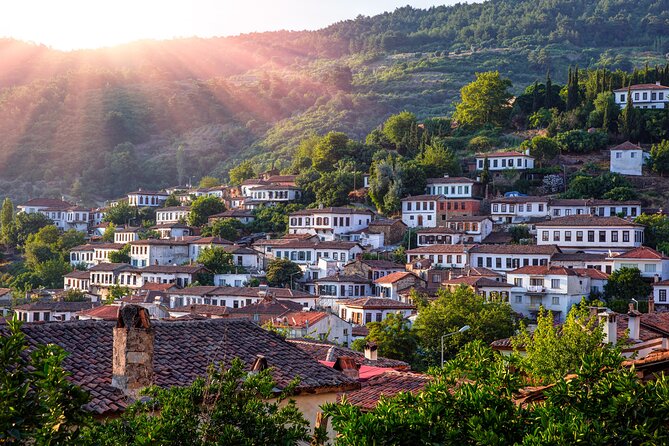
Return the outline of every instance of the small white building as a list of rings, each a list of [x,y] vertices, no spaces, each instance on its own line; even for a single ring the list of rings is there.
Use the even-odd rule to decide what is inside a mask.
[[[84,292],[88,292],[90,288],[90,271],[82,271],[76,270],[69,273],[64,276],[64,290],[68,290],[73,289],[78,290]]]
[[[614,98],[616,103],[621,109],[625,107],[629,99],[628,94],[632,95],[632,103],[635,108],[650,109],[662,109],[667,108],[667,103],[669,103],[669,87],[663,86],[659,81],[654,83],[632,85],[628,88],[621,88],[614,90]]]
[[[590,277],[586,275],[581,275],[572,268],[545,266],[528,266],[507,272],[507,283],[513,285],[510,304],[514,311],[534,318],[541,307],[551,311],[558,322],[563,322],[572,306],[579,303],[583,298],[587,298],[591,291]]]
[[[335,314],[319,311],[293,311],[281,315],[273,319],[272,322],[278,329],[286,330],[288,339],[298,339],[313,338],[322,341],[326,341],[343,345],[349,345],[352,328],[351,323],[343,320]]]
[[[115,229],[114,238],[114,243],[121,244],[125,244],[130,242],[135,241],[140,239],[139,233],[142,228],[138,227],[120,226]]]
[[[382,298],[366,297],[365,298],[341,300],[338,302],[339,306],[339,316],[344,320],[356,325],[364,325],[371,322],[380,322],[386,318],[389,314],[399,314],[404,318],[408,318],[416,308],[413,304],[404,303],[396,300]]]
[[[493,221],[487,216],[452,216],[446,224],[449,229],[460,234],[460,240],[464,243],[480,243],[493,232]]]
[[[174,284],[180,288],[184,288],[194,283],[197,279],[197,275],[208,271],[201,265],[151,265],[139,270],[142,280],[142,285],[149,283],[170,284]]]
[[[17,306],[14,310],[19,320],[29,323],[36,322],[63,322],[76,319],[77,312],[95,307],[100,303],[93,303],[89,301],[77,302],[53,301],[41,301]]]
[[[157,225],[165,224],[180,223],[186,223],[190,215],[191,206],[175,206],[171,207],[167,207],[156,210],[156,221]]]
[[[491,200],[491,217],[494,222],[500,224],[517,224],[548,217],[549,215],[549,198],[536,196],[517,196],[513,197],[504,197]]]
[[[658,310],[663,311],[669,310],[669,301],[667,297],[669,293],[669,280],[665,280],[653,284],[653,299],[655,306]]]
[[[480,184],[475,181],[465,177],[451,177],[447,175],[441,178],[433,178],[427,179],[426,193],[430,195],[442,195],[448,198],[471,198],[475,196],[475,187]]]
[[[358,254],[362,254],[363,249],[358,243],[337,241],[321,241],[317,242],[298,240],[291,240],[287,242],[280,239],[274,244],[266,243],[262,245],[266,256],[270,259],[278,258],[287,259],[302,266],[312,265],[317,264],[320,258],[337,262],[340,267],[354,259]]]
[[[622,215],[624,217],[638,217],[641,213],[641,202],[637,201],[622,201],[598,199],[551,199],[549,203],[549,210],[551,218],[554,218],[573,215],[594,215],[602,217],[606,217]]]
[[[550,245],[557,245],[565,252],[582,250],[588,252],[624,252],[642,245],[644,238],[644,226],[618,217],[602,217],[587,215],[574,215],[566,217],[555,218],[548,221],[537,223],[537,245],[543,246]]]
[[[417,247],[439,244],[458,244],[461,240],[461,233],[447,227],[439,226],[440,227],[421,228],[416,231],[417,237]]]
[[[131,266],[142,268],[151,265],[177,265],[190,261],[189,250],[189,242],[185,240],[163,239],[149,239],[145,240],[138,240],[130,243],[131,247],[130,250]]]
[[[291,213],[289,216],[289,221],[288,234],[311,234],[316,235],[323,241],[332,241],[337,239],[341,236],[353,232],[367,229],[373,217],[373,212],[367,209],[360,208],[338,207],[328,207],[330,208],[307,209]]]
[[[641,273],[642,277],[658,281],[669,280],[669,257],[649,247],[642,246],[619,254],[610,256],[607,260],[611,262],[614,271],[623,268],[637,268]]]
[[[483,267],[499,273],[505,273],[524,266],[544,266],[549,264],[553,255],[561,251],[554,245],[510,245],[476,245],[469,250],[470,266],[479,268]]]
[[[499,152],[485,153],[476,155],[476,169],[480,171],[484,170],[485,163],[487,159],[489,171],[514,170],[524,170],[534,168],[534,163],[535,159],[527,153],[525,153],[514,151],[497,151]]]
[[[437,216],[439,207],[439,203],[445,201],[444,195],[420,195],[416,196],[405,197],[401,200],[402,208],[402,222],[410,228],[423,227],[437,227]]]
[[[465,268],[469,263],[469,246],[461,244],[452,245],[436,244],[411,249],[406,251],[407,259],[407,263],[412,263],[417,260],[424,259],[430,260],[432,268]]]
[[[249,194],[247,198],[260,203],[267,204],[272,204],[290,202],[300,200],[302,192],[300,188],[294,186],[269,184],[267,185],[259,185],[249,188]]]
[[[164,202],[169,196],[167,192],[147,191],[140,189],[138,191],[127,193],[127,200],[130,207],[162,207]]]
[[[69,254],[70,260],[70,264],[74,267],[80,264],[84,264],[87,269],[98,263],[95,259],[95,251],[94,244],[86,244],[84,245],[80,245],[72,248]]]
[[[314,281],[314,289],[315,293],[319,298],[319,306],[325,308],[331,308],[336,312],[338,308],[336,302],[341,299],[352,299],[359,298],[371,295],[373,290],[369,279],[356,274],[349,275],[336,273],[336,274],[318,279]]]
[[[623,143],[609,149],[610,151],[610,172],[625,175],[641,176],[644,162],[644,153],[641,147],[628,141]]]

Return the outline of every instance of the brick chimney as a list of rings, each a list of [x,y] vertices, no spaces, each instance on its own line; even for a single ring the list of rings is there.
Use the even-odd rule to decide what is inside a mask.
[[[117,325],[113,330],[112,386],[121,389],[127,394],[136,395],[139,390],[149,386],[153,383],[153,364],[155,331],[151,326],[149,314],[146,308],[136,305],[126,305],[120,309]]]
[[[376,361],[377,359],[377,353],[378,348],[376,344],[372,342],[367,342],[365,345],[364,350],[364,354],[366,359],[372,361]]]
[[[334,369],[340,371],[344,374],[349,377],[357,380],[359,377],[359,372],[357,364],[355,362],[354,358],[350,357],[342,356],[338,357],[333,366]]]
[[[648,311],[647,309],[648,314],[651,314],[655,312],[654,303],[654,296],[650,296],[648,300]]]

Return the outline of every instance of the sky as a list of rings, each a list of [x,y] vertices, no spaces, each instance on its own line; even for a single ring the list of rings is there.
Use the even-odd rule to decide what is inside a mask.
[[[359,15],[373,15],[407,5],[419,8],[427,8],[435,5],[456,3],[457,0],[238,0],[103,0],[5,0],[0,3],[0,36],[42,44],[58,49],[65,50],[110,46],[142,39],[166,39],[197,36],[201,37],[226,36],[258,31],[319,29],[337,21],[354,18]]]

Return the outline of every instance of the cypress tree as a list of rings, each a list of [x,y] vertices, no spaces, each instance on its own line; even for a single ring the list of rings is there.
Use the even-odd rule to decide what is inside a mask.
[[[637,110],[635,109],[631,93],[631,86],[628,86],[627,97],[627,103],[625,107],[622,111],[619,118],[619,128],[622,135],[627,139],[634,142],[638,136],[638,131],[639,123],[637,117]]]
[[[535,80],[534,85],[533,91],[533,95],[532,112],[536,112],[540,107],[539,100],[539,95],[538,88],[539,86],[538,81]]]
[[[552,84],[550,76],[550,72],[547,72],[546,82],[545,87],[545,108],[549,110],[552,106],[551,96],[552,90]]]

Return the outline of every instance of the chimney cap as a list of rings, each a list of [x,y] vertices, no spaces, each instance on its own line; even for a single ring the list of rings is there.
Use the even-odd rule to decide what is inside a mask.
[[[129,305],[122,306],[119,312],[117,323],[117,328],[141,328],[146,329],[151,328],[150,317],[147,309],[141,306],[133,304],[127,304]]]

